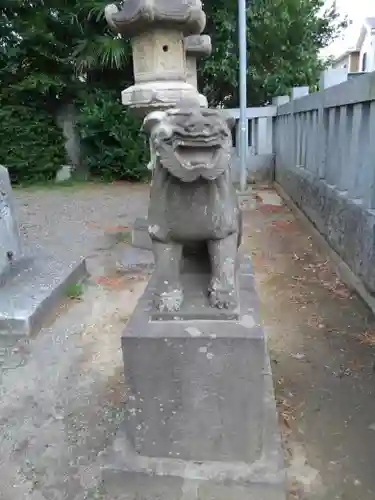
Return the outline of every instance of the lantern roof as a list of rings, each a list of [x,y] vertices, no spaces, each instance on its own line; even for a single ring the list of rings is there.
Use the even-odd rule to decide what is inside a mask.
[[[186,36],[199,34],[203,31],[206,21],[206,17],[200,0],[125,0],[119,9],[113,4],[106,7],[106,14],[107,20],[111,27],[116,31],[127,37],[133,37],[148,31],[155,29],[181,29],[182,34]]]

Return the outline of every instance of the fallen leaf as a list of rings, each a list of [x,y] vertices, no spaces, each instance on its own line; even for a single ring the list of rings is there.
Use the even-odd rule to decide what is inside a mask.
[[[375,346],[375,331],[367,331],[363,333],[359,336],[359,338],[361,343],[364,344],[368,345]]]

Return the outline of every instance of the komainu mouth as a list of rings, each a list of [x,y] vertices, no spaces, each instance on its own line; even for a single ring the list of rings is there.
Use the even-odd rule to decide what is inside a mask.
[[[144,120],[144,129],[150,132],[151,146],[157,153],[161,166],[168,170],[170,174],[184,182],[191,182],[199,178],[214,180],[227,169],[230,160],[231,144],[231,134],[228,122],[224,119],[221,111],[202,108],[189,108],[193,105],[185,104],[186,107],[178,108],[162,112],[153,112]]]

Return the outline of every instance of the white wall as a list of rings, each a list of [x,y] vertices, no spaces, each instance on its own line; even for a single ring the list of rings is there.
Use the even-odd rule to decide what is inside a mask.
[[[349,70],[349,68],[350,56],[348,55],[344,57],[340,59],[340,60],[333,63],[332,66],[333,69],[345,69]]]
[[[372,64],[370,72],[371,71],[375,71],[375,33],[370,34],[371,46]]]
[[[366,35],[360,52],[359,71],[363,71],[370,72],[375,70],[375,36],[368,32]],[[365,67],[363,67],[364,56],[366,53],[366,58]]]

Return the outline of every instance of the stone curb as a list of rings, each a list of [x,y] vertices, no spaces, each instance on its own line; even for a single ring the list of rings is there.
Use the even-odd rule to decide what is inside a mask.
[[[308,230],[312,235],[316,244],[317,244],[321,251],[326,252],[333,263],[336,271],[339,276],[345,284],[356,292],[372,311],[375,315],[375,299],[351,269],[333,249],[307,216],[299,209],[280,185],[275,182],[274,187],[278,193],[283,199],[286,204],[291,210],[296,217]]]

